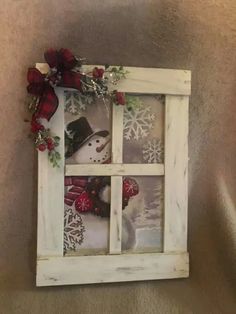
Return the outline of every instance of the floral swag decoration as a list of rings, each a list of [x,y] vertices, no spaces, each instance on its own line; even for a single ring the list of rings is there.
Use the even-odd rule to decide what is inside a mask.
[[[33,135],[35,145],[37,150],[43,152],[48,152],[49,161],[52,163],[53,167],[58,167],[61,156],[57,149],[60,139],[57,135],[51,133],[50,129],[45,122],[50,120],[56,111],[59,103],[58,98],[54,90],[55,87],[59,87],[72,88],[80,92],[82,97],[101,97],[105,101],[105,97],[110,99],[114,105],[127,105],[130,111],[135,104],[134,99],[127,96],[122,92],[115,90],[110,91],[108,85],[112,84],[114,85],[120,80],[125,78],[128,73],[122,66],[118,67],[110,67],[108,64],[101,68],[96,67],[90,72],[86,74],[83,70],[84,58],[74,56],[70,50],[61,48],[60,50],[50,49],[44,53],[44,57],[50,69],[47,74],[43,74],[36,68],[29,68],[27,75],[28,85],[27,90],[31,97],[29,105],[29,109],[32,114],[31,127],[31,131]]]

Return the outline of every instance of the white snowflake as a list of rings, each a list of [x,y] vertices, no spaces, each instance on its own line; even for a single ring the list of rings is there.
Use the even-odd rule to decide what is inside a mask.
[[[72,91],[66,91],[65,94],[65,111],[70,113],[74,115],[79,115],[84,111],[86,110],[86,105],[90,105],[93,101],[93,97],[89,95],[84,95],[80,93]]]
[[[145,137],[149,135],[151,128],[152,130],[153,125],[152,120],[153,122],[155,118],[155,114],[150,111],[151,107],[149,106],[141,105],[139,106],[133,110],[128,110],[128,108],[125,108],[124,113],[124,135],[125,139],[129,140],[132,139],[138,140]]]
[[[143,159],[149,163],[161,163],[163,162],[164,154],[164,148],[162,143],[159,139],[155,138],[150,140],[145,144],[144,145],[142,151],[143,155]]]
[[[64,250],[65,252],[69,250],[75,250],[76,248],[76,244],[81,245],[84,239],[83,235],[85,231],[85,227],[84,227],[82,219],[80,215],[72,210],[72,208],[65,208],[64,219]]]

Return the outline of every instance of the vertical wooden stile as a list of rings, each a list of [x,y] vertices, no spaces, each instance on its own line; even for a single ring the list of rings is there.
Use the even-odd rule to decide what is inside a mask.
[[[164,252],[183,252],[187,250],[187,228],[188,186],[188,110],[189,96],[174,96],[166,95],[165,120],[165,198],[164,229]]]
[[[109,254],[121,254],[121,245],[122,223],[122,176],[111,176],[111,204],[110,227],[110,231]],[[112,163],[123,163],[123,106],[113,106],[112,119]]]
[[[63,89],[57,88],[55,91],[59,100],[59,107],[50,121],[50,128],[52,133],[60,137],[60,144],[57,149],[61,156],[60,167],[53,168],[48,159],[47,153],[38,152],[38,209],[37,250],[37,254],[38,258],[42,258],[46,256],[63,256],[63,244],[64,214],[64,109],[63,105],[64,101],[64,94]]]

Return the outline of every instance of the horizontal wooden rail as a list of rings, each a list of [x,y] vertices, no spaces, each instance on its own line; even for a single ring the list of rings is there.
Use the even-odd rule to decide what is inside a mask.
[[[37,261],[37,286],[45,286],[81,284],[112,282],[133,281],[177,278],[188,277],[189,273],[189,262],[188,253],[148,253],[143,254],[131,254],[111,255],[67,257],[57,258],[50,257]]]
[[[121,175],[128,176],[126,175],[133,176],[160,176],[164,175],[164,164],[78,164],[75,165],[66,165],[65,170],[65,175],[68,176],[117,176]]]
[[[128,73],[125,80],[121,80],[116,84],[116,89],[123,92],[132,93],[157,94],[180,95],[190,95],[191,91],[191,72],[186,70],[166,69],[150,68],[134,67],[130,67],[124,66]],[[37,67],[42,73],[46,73],[50,70],[48,64],[44,63],[37,63]],[[101,65],[84,65],[83,70],[87,72],[91,71],[95,66],[100,67],[104,67]]]

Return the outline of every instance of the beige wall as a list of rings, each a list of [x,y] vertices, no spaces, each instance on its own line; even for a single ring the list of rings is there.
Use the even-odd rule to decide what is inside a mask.
[[[0,107],[0,133],[1,139],[0,168],[1,180],[0,205],[0,313],[105,313],[109,314],[144,313],[224,313],[233,314],[233,291],[235,294],[236,222],[235,200],[236,174],[235,167],[236,143],[236,0],[83,0],[0,0]],[[34,288],[35,270],[36,219],[36,161],[31,142],[27,136],[28,124],[22,121],[28,117],[25,104],[26,69],[37,61],[43,61],[43,51],[49,47],[68,47],[81,56],[87,56],[89,63],[103,63],[189,69],[193,71],[193,85],[190,109],[189,245],[191,260],[191,279],[183,280],[112,284],[80,287],[76,286],[38,289]]]

